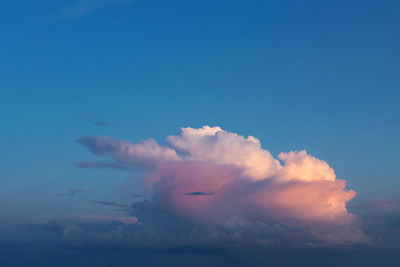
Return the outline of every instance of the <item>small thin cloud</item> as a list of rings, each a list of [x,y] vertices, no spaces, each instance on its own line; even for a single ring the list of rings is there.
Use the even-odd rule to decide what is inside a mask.
[[[114,125],[114,123],[110,122],[107,121],[103,119],[104,114],[103,113],[95,112],[91,112],[89,113],[85,113],[78,116],[70,117],[69,120],[74,121],[87,121],[97,126],[105,127]]]
[[[69,189],[71,190],[66,191],[68,192],[62,193],[57,194],[62,197],[67,196],[75,196],[81,193],[86,193],[86,191],[78,189]]]
[[[115,124],[113,123],[102,121],[95,121],[91,123],[95,124],[93,125],[102,126],[110,126]]]
[[[66,226],[68,229],[73,230],[80,230],[78,226],[76,225],[66,225],[61,222],[65,221],[67,222],[84,223],[106,223],[119,222],[123,224],[135,224],[139,223],[138,219],[136,217],[132,216],[123,217],[115,216],[100,215],[90,214],[86,214],[82,215],[78,215],[61,218],[63,219],[59,222],[55,221],[56,224],[61,224],[58,226]],[[71,228],[75,228],[76,229],[71,229]]]
[[[88,200],[93,203],[102,205],[111,206],[122,208],[127,208],[131,205],[127,204],[114,202],[108,201],[104,201]]]
[[[210,196],[214,194],[213,192],[187,192],[189,193],[185,193],[184,195],[189,196]]]
[[[75,163],[75,166],[79,168],[98,169],[110,168],[117,169],[121,169],[128,170],[132,168],[130,168],[121,164],[114,163],[110,162],[95,162],[82,161]]]
[[[352,207],[353,208],[361,212],[365,211],[369,213],[372,211],[379,212],[400,212],[400,198],[391,198],[387,199],[382,199],[374,200],[358,204],[353,204]]]
[[[80,17],[83,16],[88,15],[94,12],[99,9],[109,7],[121,7],[126,6],[132,3],[134,1],[132,0],[81,0],[74,3],[76,4],[64,8],[63,12],[62,12],[58,15],[55,16],[56,19]]]

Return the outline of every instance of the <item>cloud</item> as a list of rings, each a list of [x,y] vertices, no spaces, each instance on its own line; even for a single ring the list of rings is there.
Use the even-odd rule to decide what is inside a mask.
[[[184,195],[189,196],[209,196],[213,195],[213,192],[187,192],[189,193],[185,193]]]
[[[175,150],[171,148],[159,146],[153,139],[144,140],[136,144],[132,144],[128,142],[122,142],[108,137],[100,136],[86,136],[88,137],[83,137],[78,140],[79,143],[85,146],[94,154],[98,156],[112,156],[118,163],[129,164],[138,167],[151,167],[162,162],[175,161],[180,159]]]
[[[65,193],[61,193],[57,195],[64,197],[62,196],[67,196],[67,195],[71,196],[75,196],[81,193],[86,193],[86,191],[78,189],[71,189],[67,192]]]
[[[363,225],[363,229],[366,233],[374,238],[380,246],[391,247],[400,247],[400,198],[390,198],[388,199],[377,199],[365,202],[352,204],[349,208],[358,214],[362,219]]]
[[[370,201],[352,205],[352,208],[356,209],[358,212],[370,214],[373,213],[388,213],[399,214],[400,212],[400,198],[390,198],[388,199],[377,199]]]
[[[108,216],[102,215],[86,214],[84,215],[79,215],[63,218],[64,221],[67,221],[79,223],[104,223],[119,222],[123,224],[135,224],[139,222],[137,218],[133,216],[124,217],[120,216]]]
[[[75,163],[75,166],[80,168],[97,169],[106,168],[125,169],[132,169],[128,166],[125,166],[121,164],[116,163],[104,162],[95,162],[82,161]]]
[[[188,154],[188,159],[198,161],[207,161],[222,165],[229,165],[237,167],[243,171],[243,175],[255,180],[262,179],[271,175],[281,168],[278,160],[274,159],[270,153],[266,150],[261,149],[261,145],[259,140],[251,136],[246,138],[237,134],[224,131],[219,127],[211,127],[205,126],[200,129],[186,128],[182,128],[182,133],[178,136],[171,136],[167,137],[167,142],[177,151],[184,152]]]
[[[353,190],[347,190],[345,180],[336,179],[334,171],[326,162],[310,155],[305,151],[293,151],[279,154],[278,158],[283,161],[283,165],[266,150],[262,148],[259,140],[251,136],[246,137],[223,130],[219,127],[205,126],[199,129],[182,128],[179,135],[166,137],[166,145],[159,145],[153,138],[133,144],[129,142],[101,136],[88,136],[80,138],[78,142],[89,149],[94,154],[101,157],[109,156],[118,164],[126,164],[133,168],[141,168],[146,170],[146,176],[142,180],[151,198],[151,204],[147,205],[147,211],[151,209],[168,214],[202,228],[226,227],[227,223],[234,218],[243,224],[255,227],[260,223],[266,225],[278,225],[297,228],[319,242],[331,244],[368,243],[371,239],[360,230],[358,217],[348,212],[346,205],[356,194]],[[188,197],[188,195],[210,195],[212,191],[212,197]],[[141,216],[146,217],[146,212],[142,212]]]
[[[78,116],[72,117],[71,116],[70,120],[98,120],[98,118],[104,114],[96,112],[91,112],[89,113],[85,113]]]
[[[80,0],[76,1],[73,1],[74,4],[72,4],[68,7],[65,8],[64,12],[57,16],[55,17],[58,18],[79,17],[83,16],[88,15],[101,8],[111,7],[126,6],[133,2],[133,0]],[[92,114],[98,114],[96,113],[89,113]]]
[[[96,121],[92,122],[94,125],[103,126],[108,126],[113,125],[113,123],[102,121]]]
[[[90,202],[97,204],[99,204],[104,205],[117,207],[122,208],[126,208],[130,206],[129,204],[120,203],[107,201],[97,201],[91,200]]]
[[[109,122],[105,121],[102,119],[100,118],[105,114],[101,113],[93,112],[91,113],[86,113],[79,116],[69,118],[69,120],[76,121],[88,121],[95,125],[104,127],[114,125],[114,123]]]

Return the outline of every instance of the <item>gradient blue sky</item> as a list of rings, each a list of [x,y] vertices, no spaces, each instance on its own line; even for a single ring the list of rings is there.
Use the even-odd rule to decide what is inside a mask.
[[[27,221],[82,212],[113,212],[105,207],[77,198],[61,198],[56,195],[72,188],[87,190],[85,198],[106,200],[129,201],[123,185],[132,174],[126,172],[87,170],[74,167],[74,162],[95,158],[75,142],[82,135],[104,135],[135,141],[152,137],[161,142],[166,135],[178,133],[179,127],[211,125],[244,135],[254,135],[275,156],[283,151],[306,149],[309,153],[327,161],[335,170],[338,177],[346,179],[350,188],[358,192],[357,201],[379,198],[398,197],[400,165],[400,49],[400,1],[176,1],[124,0],[28,1],[3,1],[0,10],[0,70],[1,158],[0,215],[3,221]],[[92,119],[70,120],[98,112],[92,117],[112,124],[105,126],[94,125]]]

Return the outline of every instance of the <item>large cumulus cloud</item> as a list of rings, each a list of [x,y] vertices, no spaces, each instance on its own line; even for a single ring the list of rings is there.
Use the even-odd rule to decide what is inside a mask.
[[[230,225],[232,221],[241,222],[237,225],[278,225],[291,228],[295,227],[309,234],[321,242],[330,243],[350,243],[369,242],[369,238],[359,229],[357,217],[347,211],[346,204],[357,194],[352,190],[348,190],[344,180],[336,179],[334,170],[324,161],[316,158],[303,151],[294,151],[279,154],[278,159],[274,158],[269,151],[262,148],[259,140],[251,136],[246,137],[223,130],[219,127],[205,126],[199,129],[183,128],[178,136],[167,136],[165,145],[161,145],[151,139],[134,144],[107,137],[97,136],[82,137],[78,141],[96,155],[110,157],[118,164],[131,168],[141,168],[147,171],[143,183],[151,199],[151,206],[166,213],[190,222],[205,229]]]

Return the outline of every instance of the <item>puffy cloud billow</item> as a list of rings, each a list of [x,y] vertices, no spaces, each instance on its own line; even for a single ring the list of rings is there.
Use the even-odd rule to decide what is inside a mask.
[[[281,229],[296,229],[294,236],[307,234],[314,242],[333,244],[366,243],[371,241],[359,228],[359,221],[356,216],[348,212],[345,205],[357,194],[352,190],[348,190],[344,180],[336,179],[334,170],[324,161],[310,155],[304,151],[294,151],[279,154],[277,159],[272,156],[270,152],[262,148],[259,140],[251,136],[246,137],[223,130],[219,127],[205,126],[199,129],[183,128],[178,136],[167,136],[165,145],[161,145],[152,139],[133,144],[129,142],[116,140],[112,138],[99,136],[89,136],[80,138],[78,142],[85,146],[94,154],[102,157],[107,156],[112,158],[115,164],[129,168],[140,168],[146,170],[145,178],[141,180],[151,199],[146,205],[138,202],[132,206],[148,207],[150,213],[155,210],[189,222],[201,229],[241,229],[245,226],[254,227],[269,225]],[[133,210],[131,215],[138,216],[138,220],[146,224],[146,208],[138,214]],[[248,231],[232,231],[239,238]]]

